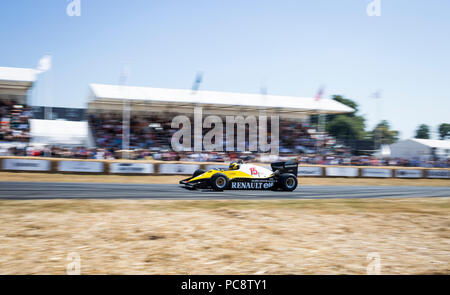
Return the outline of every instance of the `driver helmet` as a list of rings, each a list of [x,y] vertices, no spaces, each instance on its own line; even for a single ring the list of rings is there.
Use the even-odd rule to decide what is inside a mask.
[[[232,163],[230,163],[229,168],[229,170],[238,170],[240,166],[238,163],[234,162]]]

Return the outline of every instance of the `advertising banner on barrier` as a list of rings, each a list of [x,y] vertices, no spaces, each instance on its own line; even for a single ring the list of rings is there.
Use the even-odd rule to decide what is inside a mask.
[[[159,173],[164,174],[183,174],[181,175],[187,174],[185,175],[193,174],[194,171],[200,168],[200,165],[194,164],[160,164],[159,167]]]
[[[348,167],[326,167],[326,175],[329,176],[336,176],[353,177],[357,177],[358,175],[358,168]]]
[[[422,170],[414,170],[404,169],[400,169],[395,171],[395,177],[400,178],[421,178],[422,176]]]
[[[205,166],[207,167],[205,168],[206,170],[207,171],[211,169],[227,169],[228,167],[228,165],[220,164],[210,164]]]
[[[450,170],[427,170],[427,178],[450,178]]]
[[[58,171],[65,172],[77,172],[98,173],[102,173],[104,170],[104,163],[100,162],[80,161],[61,161],[59,162],[58,163]]]
[[[11,170],[32,171],[49,171],[50,169],[50,161],[46,160],[40,160],[20,159],[4,159],[3,162],[3,170]]]
[[[321,167],[305,167],[299,166],[298,169],[298,176],[322,176],[322,172],[323,168]]]
[[[154,173],[154,166],[153,164],[145,163],[111,163],[110,166],[110,173],[126,173],[133,174],[131,173],[142,174],[149,174]]]
[[[371,177],[388,178],[392,177],[392,170],[390,169],[372,168],[362,168],[362,177]]]

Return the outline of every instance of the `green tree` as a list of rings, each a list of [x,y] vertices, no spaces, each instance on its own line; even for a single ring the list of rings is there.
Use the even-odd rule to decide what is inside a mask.
[[[336,115],[328,115],[327,120],[326,131],[331,135],[339,140],[343,140],[347,145],[356,140],[360,140],[364,138],[365,121],[364,117],[358,115],[358,105],[355,101],[345,98],[340,95],[335,95],[331,98],[334,100],[344,104],[354,109],[355,111],[351,113]]]
[[[351,117],[355,116],[358,111],[359,111],[359,107],[357,103],[355,101],[342,97],[344,96],[338,95],[334,95],[333,94],[332,99],[350,107],[354,109],[355,111],[351,113],[346,114],[346,116],[350,116]]]
[[[422,124],[420,125],[419,125],[416,131],[415,139],[416,138],[421,139],[429,139],[430,137],[430,129],[428,125]]]
[[[338,139],[342,140],[347,143],[358,139],[362,139],[364,135],[364,118],[357,116],[352,117],[344,115],[337,115],[327,124],[326,128],[328,133]]]
[[[446,137],[450,137],[450,124],[448,123],[443,123],[439,125],[438,130],[439,135],[441,140],[448,138]]]
[[[378,149],[381,145],[386,144],[391,144],[397,142],[399,138],[399,131],[393,130],[392,131],[389,122],[385,120],[384,120],[379,123],[376,126],[372,131],[367,132],[367,138],[374,142],[374,144]]]

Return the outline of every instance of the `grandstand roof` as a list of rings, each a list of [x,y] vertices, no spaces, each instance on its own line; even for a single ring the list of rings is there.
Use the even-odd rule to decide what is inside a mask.
[[[36,70],[27,68],[20,68],[4,67],[0,67],[0,80],[5,81],[27,82],[34,82],[35,80]]]
[[[331,99],[322,99],[318,101],[311,97],[301,97],[270,95],[252,94],[209,91],[200,90],[195,92],[191,90],[157,88],[128,86],[97,84],[90,84],[92,94],[91,101],[101,102],[102,101],[107,102],[113,100],[129,100],[152,103],[162,103],[182,105],[210,106],[221,107],[233,106],[256,109],[274,109],[282,111],[301,112],[328,113],[346,113],[355,111],[352,108]]]

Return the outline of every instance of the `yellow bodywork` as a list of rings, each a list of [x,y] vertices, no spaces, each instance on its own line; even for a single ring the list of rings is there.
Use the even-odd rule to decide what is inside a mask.
[[[254,176],[238,170],[220,170],[212,169],[196,177],[189,180],[189,182],[192,181],[200,180],[205,179],[210,179],[214,174],[219,173],[225,174],[228,178],[230,180],[231,180],[235,178],[255,178]]]

